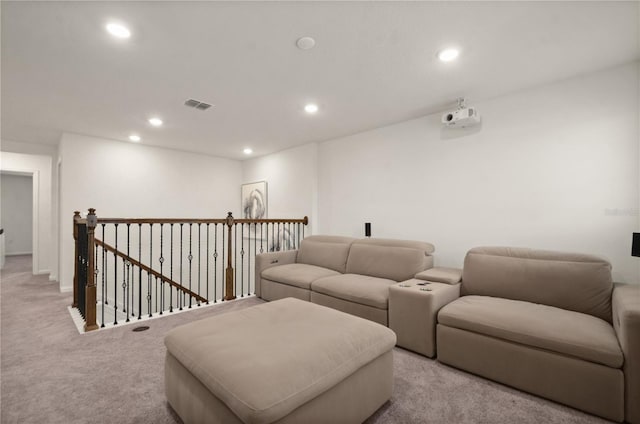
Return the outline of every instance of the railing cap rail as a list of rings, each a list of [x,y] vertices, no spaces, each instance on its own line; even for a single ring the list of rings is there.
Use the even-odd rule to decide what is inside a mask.
[[[187,224],[191,223],[202,224],[226,224],[228,220],[224,219],[190,218],[97,218],[97,224]],[[305,217],[301,219],[234,219],[234,223],[246,224],[250,224],[254,223],[258,224],[263,223],[301,223],[308,226],[308,218]],[[86,223],[86,218],[80,218],[77,222],[82,223]]]

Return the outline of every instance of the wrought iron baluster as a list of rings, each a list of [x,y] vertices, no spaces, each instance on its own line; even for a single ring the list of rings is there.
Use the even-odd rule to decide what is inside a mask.
[[[198,223],[198,290],[197,294],[201,296],[201,223]],[[200,300],[198,298],[197,306],[201,306],[200,304]]]
[[[147,301],[148,311],[149,317],[152,317],[152,276],[147,270],[148,277],[147,282],[148,280],[147,295]],[[150,232],[149,230],[150,237],[149,244],[150,248],[149,255],[149,268],[152,268],[153,260],[152,262],[153,254],[153,223],[150,223]],[[157,284],[157,278],[156,280],[156,286]]]
[[[164,288],[163,269],[164,258],[163,253],[163,223],[160,223],[160,255],[159,259],[160,267],[160,273],[161,277],[160,282],[160,309],[159,314],[162,315],[164,308]]]
[[[146,271],[147,277],[147,288],[146,301],[148,312],[147,310],[148,317],[152,317],[153,315],[152,302],[152,290],[153,278],[152,274],[148,271]]]
[[[156,291],[156,307],[155,311],[158,312],[158,277],[154,275]]]
[[[126,262],[123,258],[122,263],[122,285],[121,283],[123,300],[122,304],[123,308],[122,307],[123,315],[127,313],[126,292]],[[117,298],[116,300],[116,305],[117,303]]]
[[[217,303],[217,260],[218,256],[217,247],[217,239],[218,225],[217,222],[214,226],[214,255],[213,253],[214,261],[214,286],[213,284],[214,292],[214,303]]]
[[[275,228],[276,230],[276,223],[272,223],[272,238],[270,246],[270,251],[274,252],[274,251],[278,250],[275,248],[277,247],[276,234],[277,234]]]
[[[247,296],[249,296],[251,292],[251,287],[250,289],[251,281],[251,223],[248,223],[248,231],[247,254]]]
[[[106,288],[106,275],[107,269],[104,245],[102,248],[102,288],[101,290],[102,294],[101,317],[102,315],[101,323],[101,327],[105,327],[105,310]],[[102,241],[105,242],[105,225],[107,224],[102,224]]]
[[[173,282],[173,227],[174,223],[171,223],[170,226],[170,278]],[[170,297],[169,295],[170,303],[170,307],[169,312],[172,313],[173,311],[173,286],[171,285],[169,286],[170,292]]]
[[[260,226],[260,253],[263,253],[263,224],[261,221]]]
[[[117,312],[118,308],[117,303],[117,263],[118,255],[117,257],[118,247],[118,224],[115,224],[115,236],[114,267],[114,307],[113,305],[114,313],[114,325],[118,325],[117,318]]]
[[[237,249],[238,245],[237,240],[237,230],[238,226],[237,223],[234,223],[234,268],[236,272],[233,273],[234,283],[234,293],[238,292],[237,277],[237,256],[238,258]]]
[[[188,258],[189,264],[189,289],[191,292],[192,288],[192,262],[193,258],[192,251],[192,223],[189,223],[189,254]],[[189,309],[191,309],[192,305],[192,296],[189,296]]]
[[[183,287],[183,227],[184,223],[180,223],[180,286]],[[177,299],[179,306],[179,310],[182,311],[183,309],[184,298],[182,294],[182,289],[178,294],[178,299]]]
[[[269,242],[269,224],[267,221],[267,249],[269,252],[273,252],[273,247],[270,247]],[[271,246],[273,246],[273,229],[274,225],[275,224],[271,223]]]
[[[142,319],[141,318],[142,310],[142,269],[143,268],[139,267],[138,291],[138,320]],[[138,241],[139,251],[138,262],[140,263],[142,262],[141,247],[142,246],[141,231],[142,224],[139,222],[139,235]]]
[[[133,272],[133,269],[131,268],[131,264],[128,260],[124,262],[126,266],[126,296],[125,296],[127,308],[126,313],[126,322],[130,322],[130,312],[133,314],[131,310],[131,305],[129,304],[130,284],[130,271]],[[130,257],[130,223],[127,223],[127,257]]]
[[[244,223],[242,223],[241,226],[241,249],[240,253],[241,257],[241,277],[240,279],[241,297],[244,297]]]
[[[254,223],[254,265],[255,263],[255,257],[257,254],[257,223]],[[254,284],[254,289],[253,294],[255,294],[255,281]],[[254,278],[255,280],[255,275]]]

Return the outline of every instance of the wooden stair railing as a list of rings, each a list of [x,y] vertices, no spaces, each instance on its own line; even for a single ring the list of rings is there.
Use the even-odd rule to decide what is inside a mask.
[[[155,294],[155,312],[173,312],[173,305],[181,310],[195,300],[197,304],[233,300],[238,293],[243,297],[251,295],[252,275],[256,255],[265,251],[297,249],[304,236],[304,230],[309,218],[297,219],[235,219],[230,211],[225,219],[141,218],[98,218],[92,207],[84,220],[77,211],[73,216],[75,251],[73,306],[78,308],[85,319],[85,332],[97,329],[98,275],[101,281],[102,318],[100,326],[105,327],[105,306],[113,301],[114,324],[117,324],[119,308],[128,320],[136,317],[141,320],[143,312],[152,316],[152,294]],[[137,259],[129,252],[132,239],[137,244]],[[137,270],[138,298],[137,308],[134,302],[136,275]],[[118,233],[126,242],[126,247],[118,246]],[[144,258],[149,258],[148,264],[143,261],[143,238],[146,242]],[[137,232],[137,237],[129,236],[132,228]],[[141,284],[145,273],[147,282],[146,287]],[[222,297],[218,297],[218,282],[223,283],[219,291]],[[101,239],[97,239],[98,226],[101,231]],[[206,294],[200,291],[205,284]],[[165,239],[170,239],[167,250]],[[174,269],[179,278],[173,278]],[[123,297],[119,306],[119,293]],[[218,281],[218,269],[222,273]],[[214,289],[210,298],[210,287]],[[210,245],[210,235],[214,241]]]

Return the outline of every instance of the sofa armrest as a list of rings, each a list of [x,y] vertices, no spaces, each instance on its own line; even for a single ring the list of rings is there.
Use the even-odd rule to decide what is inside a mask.
[[[452,284],[433,282],[426,283],[422,280],[412,279],[390,286],[389,293],[389,304],[388,308],[389,326],[397,335],[397,345],[429,357],[434,357],[436,353],[436,336],[437,316],[440,309],[449,303],[459,298],[460,290],[460,284]]]
[[[275,266],[296,263],[298,250],[291,250],[287,251],[273,252],[258,254],[255,258],[255,292],[256,296],[261,297],[261,275],[264,270]]]
[[[640,285],[632,284],[623,284],[615,283],[612,296],[613,324],[624,356],[625,404],[625,421],[632,423],[640,423],[640,386]]]
[[[421,272],[416,274],[415,278],[428,281],[450,284],[456,284],[460,282],[462,278],[462,270],[456,268],[434,267]]]

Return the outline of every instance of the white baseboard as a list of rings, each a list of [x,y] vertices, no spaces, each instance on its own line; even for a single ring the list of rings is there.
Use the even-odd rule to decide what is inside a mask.
[[[35,273],[34,275],[39,275],[50,274],[50,270],[46,269],[42,270],[40,270]]]
[[[60,286],[59,291],[62,293],[66,293],[71,292],[73,291],[73,287],[66,287]]]
[[[70,306],[67,306],[68,310],[75,325],[77,329],[80,334],[84,334],[85,333],[84,329],[84,325],[85,323],[78,309]]]

